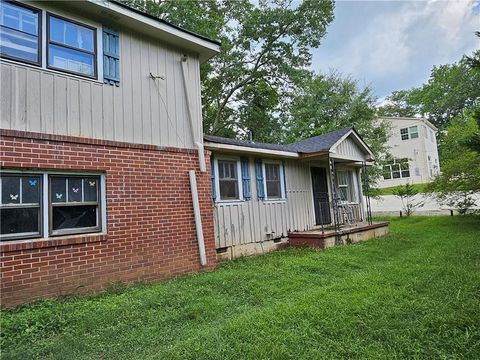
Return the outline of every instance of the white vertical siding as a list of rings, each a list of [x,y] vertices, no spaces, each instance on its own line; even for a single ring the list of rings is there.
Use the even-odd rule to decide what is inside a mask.
[[[250,157],[250,170],[252,193],[252,200],[240,202],[216,203],[215,210],[215,229],[216,247],[220,248],[262,241],[280,237],[286,237],[289,231],[302,231],[310,229],[314,226],[313,197],[311,182],[310,166],[296,161],[285,161],[286,186],[287,200],[277,201],[262,201],[257,199],[254,162]]]
[[[184,52],[167,47],[157,40],[147,38],[125,29],[121,34],[121,81],[119,87],[104,84],[100,81],[86,79],[5,60],[1,60],[0,74],[1,84],[1,97],[0,119],[2,128],[47,133],[167,146],[193,148],[181,63]],[[187,80],[196,132],[201,135],[201,106],[199,62],[195,56],[189,56]],[[150,73],[159,76],[165,76],[165,80],[150,78]]]

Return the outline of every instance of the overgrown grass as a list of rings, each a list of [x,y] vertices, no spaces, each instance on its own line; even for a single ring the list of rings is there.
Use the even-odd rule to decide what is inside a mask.
[[[382,188],[376,189],[376,191],[375,196],[392,195],[394,195],[395,190],[399,188],[401,186],[393,186],[395,187]],[[429,184],[412,184],[413,188],[419,193],[428,193],[427,188]]]
[[[290,249],[258,257],[242,259],[224,264],[216,271],[156,284],[134,286],[86,299],[69,299],[61,301],[45,301],[2,312],[2,359],[306,359],[329,358],[465,358],[478,359],[480,352],[480,217],[414,217],[392,220],[390,236],[363,243],[323,251]]]

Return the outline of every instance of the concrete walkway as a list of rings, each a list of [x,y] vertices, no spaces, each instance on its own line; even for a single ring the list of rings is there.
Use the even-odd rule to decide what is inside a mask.
[[[388,216],[398,216],[402,208],[402,202],[397,196],[391,195],[386,195],[376,199],[371,199],[372,214],[377,216],[381,215]],[[424,206],[416,210],[414,214],[421,215],[449,215],[450,213],[451,207],[441,204],[434,198],[430,196],[426,196],[425,194],[417,194],[414,198],[414,202],[424,201],[425,202]],[[480,193],[476,193],[474,197],[476,198],[476,209],[480,209]]]

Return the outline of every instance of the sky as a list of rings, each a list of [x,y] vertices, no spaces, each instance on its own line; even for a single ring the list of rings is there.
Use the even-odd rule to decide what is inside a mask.
[[[360,86],[370,85],[380,100],[395,90],[407,89],[418,86],[427,81],[433,66],[456,62],[465,54],[470,54],[475,50],[480,48],[480,39],[474,35],[474,31],[480,31],[480,0],[441,1],[437,0],[413,1],[347,1],[337,0],[335,11],[335,19],[328,28],[328,32],[319,48],[313,50],[312,68],[316,71],[326,73],[334,69],[346,75],[350,75],[359,81]]]

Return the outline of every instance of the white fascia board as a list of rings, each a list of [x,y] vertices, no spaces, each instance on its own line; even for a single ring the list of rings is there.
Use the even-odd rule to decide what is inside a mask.
[[[278,157],[289,158],[298,158],[300,157],[298,153],[277,150],[273,150],[257,148],[227,144],[222,144],[209,142],[205,142],[204,145],[205,149],[216,151],[221,151],[233,153],[238,153],[258,155],[265,155]]]
[[[193,52],[198,53],[200,62],[203,63],[220,52],[220,45],[202,38],[198,37],[169,25],[143,15],[106,0],[86,0],[88,2],[104,9],[114,12],[122,17],[122,23],[127,23],[134,26],[135,23],[143,25],[148,30],[159,31],[156,33],[149,31],[148,34],[159,38],[179,47]]]

